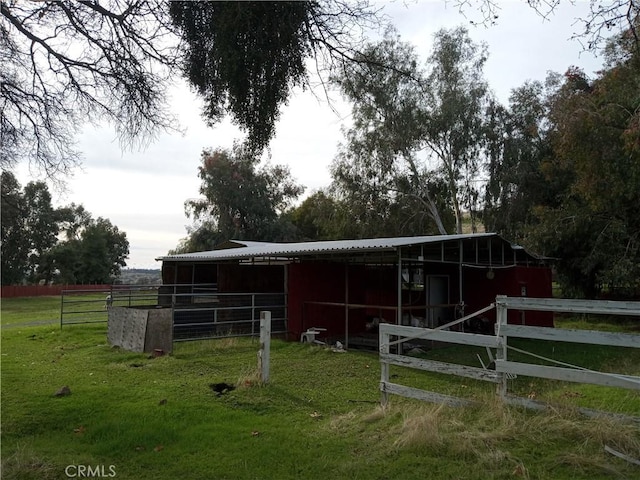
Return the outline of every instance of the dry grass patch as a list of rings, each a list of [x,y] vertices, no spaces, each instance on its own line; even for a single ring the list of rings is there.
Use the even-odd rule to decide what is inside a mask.
[[[12,480],[38,478],[38,479],[45,480],[58,478],[60,472],[58,468],[50,462],[45,460],[23,445],[19,445],[13,454],[1,459],[1,477],[6,480]]]
[[[244,370],[238,379],[236,383],[236,387],[241,388],[249,388],[264,385],[261,379],[261,370],[257,367],[252,367]]]
[[[611,416],[587,418],[572,410],[564,409],[539,412],[526,411],[506,405],[493,397],[473,406],[460,408],[404,401],[357,414],[353,412],[336,417],[330,423],[330,428],[341,434],[366,434],[367,438],[383,439],[382,443],[398,454],[403,452],[424,455],[438,455],[445,451],[447,457],[475,464],[482,472],[509,471],[514,478],[544,478],[551,465],[562,465],[582,478],[594,478],[611,474],[623,478],[633,467],[605,452],[604,447],[608,446],[633,458],[640,459],[640,426],[634,422],[626,422]]]
[[[445,405],[429,405],[406,409],[402,413],[403,421],[393,445],[397,448],[442,448],[447,442],[447,435],[449,430],[452,425],[447,419],[447,415],[444,415]]]

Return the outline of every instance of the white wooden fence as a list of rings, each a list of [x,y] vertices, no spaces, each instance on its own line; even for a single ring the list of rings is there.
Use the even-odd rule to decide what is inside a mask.
[[[516,362],[508,360],[508,338],[521,338],[636,348],[640,348],[640,335],[579,330],[558,329],[507,324],[507,309],[640,316],[640,302],[591,301],[498,296],[494,305],[497,311],[496,336],[449,331],[443,329],[464,320],[459,320],[435,329],[429,329],[387,324],[380,324],[380,348],[381,378],[380,387],[383,405],[387,403],[389,393],[427,401],[455,405],[466,404],[467,400],[397,384],[389,381],[389,365],[398,365],[432,372],[445,373],[496,383],[499,396],[506,402],[533,408],[544,408],[542,403],[508,394],[508,379],[519,375],[640,390],[640,377],[599,372],[558,362],[561,366],[547,366]],[[390,353],[390,346],[418,339],[424,339],[458,344],[478,346],[496,350],[495,370],[427,360]],[[399,337],[392,341],[390,337]]]

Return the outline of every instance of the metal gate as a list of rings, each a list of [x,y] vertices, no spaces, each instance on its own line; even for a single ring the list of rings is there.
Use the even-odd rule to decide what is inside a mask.
[[[172,303],[173,315],[173,341],[182,341],[241,336],[259,336],[260,311],[271,311],[272,334],[283,334],[287,332],[287,307],[286,294],[282,293],[187,293],[173,295]]]

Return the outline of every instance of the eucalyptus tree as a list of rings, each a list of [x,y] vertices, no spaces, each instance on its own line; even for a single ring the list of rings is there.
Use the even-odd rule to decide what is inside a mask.
[[[27,213],[23,194],[20,184],[12,173],[6,171],[2,171],[0,184],[1,188],[1,239],[2,250],[0,271],[1,275],[2,285],[20,284],[25,278],[28,270],[28,258],[30,250],[30,245],[24,224]]]
[[[2,244],[2,284],[17,284],[27,281],[33,282],[37,280],[39,268],[50,249],[57,243],[58,225],[60,217],[59,211],[53,207],[51,195],[46,184],[40,181],[29,182],[23,189],[12,173],[2,171],[2,214],[1,218],[2,228],[1,240]]]
[[[53,207],[51,194],[45,182],[30,182],[25,186],[23,195],[25,208],[24,227],[24,234],[28,237],[30,248],[28,259],[29,270],[27,279],[32,282],[36,280],[39,267],[47,253],[58,241],[57,237],[59,229],[58,225],[60,218],[59,210]]]
[[[381,43],[369,46],[362,54],[366,61],[344,64],[341,75],[334,79],[348,100],[352,102],[353,125],[346,133],[346,141],[333,164],[332,172],[336,189],[355,199],[367,197],[383,203],[411,202],[411,210],[429,218],[439,233],[449,233],[448,216],[453,215],[455,232],[462,233],[463,211],[476,212],[480,192],[477,183],[485,163],[487,110],[491,103],[491,94],[482,73],[486,57],[486,46],[473,43],[464,27],[451,30],[441,30],[435,34],[433,51],[425,66],[421,68],[413,46],[402,42],[389,31]]]
[[[349,211],[349,207],[346,203],[339,200],[328,191],[319,190],[308,196],[303,202],[286,212],[286,216],[296,228],[297,237],[301,241],[333,240],[340,239],[354,238],[359,236],[358,226],[360,217]]]
[[[41,266],[41,275],[47,280],[52,279],[61,283],[96,284],[105,284],[110,283],[119,276],[122,267],[126,266],[126,260],[129,254],[129,244],[126,233],[122,231],[109,220],[101,217],[95,219],[88,215],[82,206],[67,209],[66,214],[70,212],[81,213],[73,218],[66,218],[72,223],[80,221],[79,225],[72,227],[73,234],[58,243],[48,251],[44,262]]]
[[[486,138],[487,110],[492,104],[492,96],[487,83],[484,79],[483,70],[488,55],[486,45],[473,43],[466,29],[460,27],[451,31],[443,30],[436,33],[433,52],[428,61],[428,73],[424,90],[425,102],[425,127],[424,142],[429,158],[436,161],[442,177],[445,181],[456,221],[456,233],[462,233],[462,208],[470,212],[473,227],[478,209],[479,187],[486,159]]]
[[[511,240],[520,243],[526,243],[527,227],[536,222],[535,209],[537,205],[551,205],[560,195],[566,187],[566,178],[557,178],[552,183],[544,176],[543,166],[552,154],[551,147],[549,113],[549,97],[555,90],[558,79],[557,74],[550,73],[546,82],[531,81],[513,90],[509,99],[508,107],[497,105],[492,109],[488,126],[489,135],[488,150],[488,177],[484,198],[483,222],[488,230],[500,233]]]

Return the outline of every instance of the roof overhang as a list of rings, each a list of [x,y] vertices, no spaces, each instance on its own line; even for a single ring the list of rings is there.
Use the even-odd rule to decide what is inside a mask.
[[[477,233],[473,234],[439,235],[327,241],[286,243],[275,243],[234,240],[226,242],[214,250],[209,251],[169,255],[159,257],[155,260],[166,262],[205,262],[210,263],[236,261],[243,263],[283,263],[311,259],[339,259],[343,261],[359,261],[387,259],[396,259],[399,251],[403,251],[412,250],[416,261],[426,260],[420,253],[421,249],[428,248],[434,249],[435,245],[441,245],[444,253],[444,245],[458,245],[478,242],[485,239],[498,242],[504,251],[508,247],[511,255],[524,255],[533,262],[544,260],[525,251],[522,247],[511,244],[495,233]],[[451,259],[457,263],[459,259]]]

